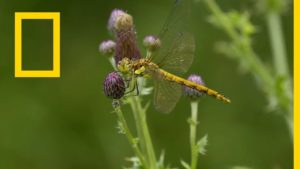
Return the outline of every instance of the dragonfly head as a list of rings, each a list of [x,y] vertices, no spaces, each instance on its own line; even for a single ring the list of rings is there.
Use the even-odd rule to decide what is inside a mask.
[[[134,66],[135,70],[134,68],[134,74],[138,76],[146,78],[150,78],[152,75],[151,70],[151,66],[149,65],[152,65],[148,63],[150,63],[149,60],[143,59],[141,59],[140,62],[139,62]]]
[[[121,72],[125,74],[129,74],[132,70],[132,63],[129,58],[124,58],[118,63],[117,67],[119,70]]]

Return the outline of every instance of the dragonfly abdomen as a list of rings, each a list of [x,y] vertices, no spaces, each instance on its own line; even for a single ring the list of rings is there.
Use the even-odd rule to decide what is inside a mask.
[[[162,74],[165,79],[166,80],[174,82],[182,85],[185,86],[189,87],[198,91],[206,93],[207,95],[215,97],[217,99],[222,101],[226,103],[230,103],[231,101],[223,95],[218,93],[218,92],[207,87],[185,79],[177,76],[168,72],[164,70],[160,69],[160,73]]]

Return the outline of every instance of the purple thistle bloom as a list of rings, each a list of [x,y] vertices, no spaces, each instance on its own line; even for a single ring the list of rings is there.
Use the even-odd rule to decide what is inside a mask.
[[[203,94],[203,93],[191,88],[184,86],[184,96],[186,96],[190,98],[192,100],[196,100],[200,98]],[[201,76],[195,74],[191,74],[188,78],[188,80],[196,83],[201,85],[205,85],[204,81],[202,80]]]
[[[112,11],[108,24],[108,29],[113,32],[116,38],[116,47],[115,60],[116,66],[123,58],[136,59],[140,59],[141,55],[136,42],[136,33],[134,27],[132,16],[119,9],[116,9]]]
[[[123,97],[126,89],[124,80],[121,75],[117,72],[114,71],[114,72],[109,73],[106,77],[103,84],[103,90],[105,95],[110,98],[115,99],[119,99]]]
[[[103,41],[99,46],[99,49],[100,53],[104,54],[102,55],[106,55],[110,56],[114,54],[116,46],[116,43],[114,41],[110,40],[105,40],[107,41]]]

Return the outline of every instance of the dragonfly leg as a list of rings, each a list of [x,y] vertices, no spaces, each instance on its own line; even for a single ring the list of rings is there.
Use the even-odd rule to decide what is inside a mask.
[[[135,85],[136,91],[136,95],[139,95],[140,94],[137,80],[135,80]]]
[[[136,84],[136,79],[135,78],[131,78],[124,81],[127,83],[127,88],[130,88],[129,91],[128,91],[124,94],[128,94],[134,92],[136,88],[137,82]],[[129,87],[132,86],[131,88]]]
[[[128,78],[124,78],[124,80],[127,88],[128,86],[129,88],[130,84],[131,80],[132,82],[132,78],[130,77]]]
[[[125,93],[125,95],[130,93],[134,92],[136,87],[135,86],[136,83],[134,83],[134,85],[130,90]],[[131,85],[128,85],[128,89],[129,87]],[[128,82],[128,84],[129,84],[129,83]]]
[[[136,96],[138,96],[140,92],[139,92],[137,79],[134,78],[133,88],[129,90],[129,91],[125,93],[125,97]],[[134,92],[135,91],[137,92]]]

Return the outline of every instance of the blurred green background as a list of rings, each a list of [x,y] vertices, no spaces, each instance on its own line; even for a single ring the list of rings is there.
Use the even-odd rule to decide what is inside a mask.
[[[107,21],[111,11],[115,8],[120,8],[126,10],[133,15],[137,31],[139,47],[145,35],[158,33],[172,6],[172,0],[163,1],[159,0],[146,1],[136,0],[59,1],[43,0],[10,1],[0,0],[0,169],[71,169],[120,168],[129,164],[123,159],[134,155],[125,137],[116,133],[117,117],[112,112],[111,101],[105,97],[102,91],[102,82],[104,78],[112,69],[107,59],[98,53],[98,45],[103,40],[112,38],[106,28]],[[222,92],[232,100],[232,104],[227,105],[206,96],[200,103],[199,125],[198,136],[208,134],[209,144],[207,148],[207,155],[199,157],[199,168],[212,169],[229,168],[236,165],[262,169],[293,169],[293,147],[285,121],[281,116],[266,111],[267,101],[257,86],[251,75],[239,73],[237,63],[216,52],[213,45],[219,41],[227,38],[222,31],[216,29],[207,22],[208,11],[202,2],[193,5],[192,25],[197,43],[197,49],[194,64],[188,73],[198,73],[203,77],[207,85]],[[14,78],[14,12],[24,11],[36,12],[43,11],[61,12],[61,78]],[[157,155],[164,149],[166,153],[166,161],[173,166],[180,166],[179,160],[189,161],[190,152],[189,148],[189,127],[186,121],[190,114],[189,100],[181,99],[175,110],[169,115],[157,113],[152,106],[147,115],[150,129]],[[41,21],[23,21],[23,69],[52,69],[52,22],[45,20]],[[254,37],[253,47],[266,63],[271,62],[271,58],[268,34],[264,17],[255,10],[256,1],[250,0],[228,0],[224,1],[218,0],[219,5],[226,11],[233,9],[250,11],[253,23],[258,26],[258,32]],[[287,48],[292,73],[293,55],[293,22],[292,7],[284,13],[282,20]],[[124,109],[129,123],[133,126],[131,114],[129,109]]]

